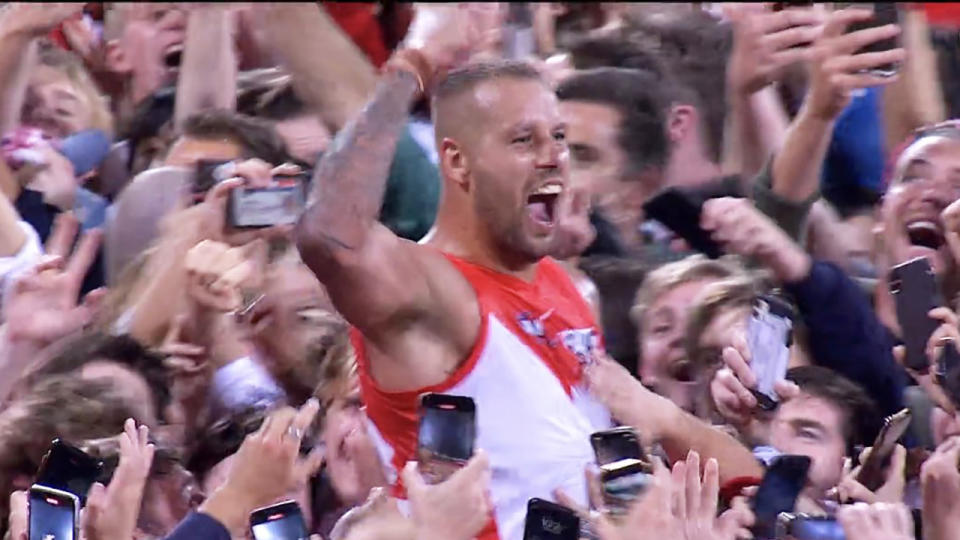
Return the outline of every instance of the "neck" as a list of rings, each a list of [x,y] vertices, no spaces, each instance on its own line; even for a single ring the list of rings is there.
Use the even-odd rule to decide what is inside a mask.
[[[682,145],[678,145],[674,150],[665,170],[666,185],[683,186],[698,185],[722,175],[721,165],[705,158],[703,152],[698,149]]]
[[[487,228],[481,224],[472,211],[461,210],[445,200],[441,204],[434,227],[421,242],[457,257],[528,282],[534,280],[536,263],[516,257],[505,256],[502,250],[497,248],[489,237]]]

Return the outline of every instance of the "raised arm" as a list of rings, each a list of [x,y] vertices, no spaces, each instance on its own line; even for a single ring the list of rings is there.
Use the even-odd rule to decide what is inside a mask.
[[[785,143],[773,161],[773,192],[788,200],[803,201],[814,195],[819,187],[821,168],[827,152],[836,120],[849,103],[853,92],[868,87],[888,84],[892,79],[856,72],[892,62],[902,61],[905,53],[902,48],[878,53],[855,54],[864,45],[897,35],[899,29],[895,26],[876,27],[851,33],[844,33],[847,27],[854,22],[871,19],[872,11],[859,9],[845,9],[831,14],[823,31],[815,44],[810,69],[810,87],[800,111],[788,130]]]
[[[36,38],[41,36],[65,19],[81,11],[83,7],[82,3],[11,3],[4,6],[0,13],[0,104],[0,133],[6,133],[18,124],[25,99],[30,70],[36,60],[37,52]]]
[[[232,15],[228,9],[214,4],[202,4],[189,12],[180,76],[178,82],[175,107],[175,124],[179,128],[188,117],[207,109],[221,109],[234,110],[236,105],[237,55],[234,47]]]
[[[375,69],[363,53],[325,12],[314,3],[292,3],[288,4],[261,4],[254,16],[264,17],[266,40],[274,52],[294,76],[293,84],[298,96],[312,107],[325,123],[338,132],[361,111],[377,84]]]

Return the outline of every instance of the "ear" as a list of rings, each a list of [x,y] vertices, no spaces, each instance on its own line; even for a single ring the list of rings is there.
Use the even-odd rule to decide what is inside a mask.
[[[444,177],[449,179],[463,190],[468,191],[470,187],[470,180],[469,182],[470,170],[469,163],[460,146],[457,142],[449,138],[444,138],[440,144],[439,154],[441,170]]]
[[[128,56],[116,38],[108,41],[106,45],[105,60],[108,70],[115,73],[125,74],[132,71],[132,64]]]
[[[690,105],[682,104],[672,106],[668,115],[667,124],[667,133],[668,137],[672,143],[676,143],[689,137],[695,130],[699,117],[696,108]]]

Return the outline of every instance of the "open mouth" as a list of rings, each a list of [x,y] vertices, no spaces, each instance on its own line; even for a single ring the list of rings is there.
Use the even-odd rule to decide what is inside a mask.
[[[183,49],[183,45],[176,45],[167,49],[167,50],[164,54],[164,63],[167,68],[172,69],[176,69],[180,67],[182,59]]]
[[[917,221],[907,224],[906,229],[908,238],[911,245],[937,250],[944,244],[944,235],[939,225],[932,221]]]
[[[530,194],[527,198],[526,204],[528,213],[535,222],[545,225],[550,225],[554,224],[557,216],[557,202],[563,191],[563,186],[559,184],[551,183],[542,186]]]

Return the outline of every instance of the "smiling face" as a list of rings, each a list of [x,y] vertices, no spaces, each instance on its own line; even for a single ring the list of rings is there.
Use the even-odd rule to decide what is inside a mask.
[[[46,135],[55,138],[61,138],[93,126],[93,107],[63,71],[50,66],[38,65],[31,72],[21,118],[23,123],[43,130]]]
[[[956,264],[944,240],[944,225],[940,215],[948,205],[960,197],[960,140],[941,136],[929,136],[921,139],[905,150],[898,160],[892,187],[885,196],[883,205],[885,250],[891,264],[895,265],[917,257],[927,257],[938,276],[948,273]]]
[[[841,478],[846,450],[843,427],[844,419],[840,409],[824,399],[802,393],[797,397],[781,404],[771,425],[770,443],[782,453],[807,456],[811,458],[811,465],[808,475],[808,485],[816,492],[821,493],[837,485]]]
[[[565,139],[565,127],[560,117],[556,98],[544,83],[535,79],[499,78],[479,83],[469,91],[469,106],[476,111],[477,124],[462,132],[461,140],[443,139],[440,153],[454,164],[450,175],[459,188],[467,192],[476,216],[493,248],[507,261],[524,264],[536,261],[549,254],[553,243],[561,197],[565,196],[568,179],[568,151]]]

